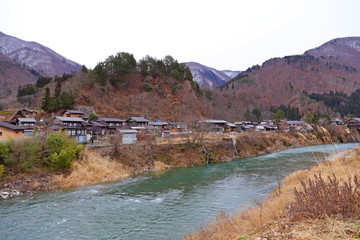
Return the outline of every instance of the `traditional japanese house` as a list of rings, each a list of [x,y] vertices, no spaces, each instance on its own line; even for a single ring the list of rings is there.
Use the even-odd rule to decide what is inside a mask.
[[[32,135],[36,125],[36,120],[33,118],[23,118],[17,117],[15,121],[16,121],[16,125],[20,127],[24,128],[24,135],[26,136],[30,136]]]
[[[6,122],[0,121],[0,140],[9,139],[15,139],[22,138],[24,135],[24,128]]]
[[[127,120],[128,126],[132,127],[135,126],[144,126],[148,125],[148,124],[150,121],[142,117],[132,117]]]

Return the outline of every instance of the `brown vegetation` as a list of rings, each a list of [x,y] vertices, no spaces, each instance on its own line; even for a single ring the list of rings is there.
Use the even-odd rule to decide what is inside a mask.
[[[184,238],[188,240],[205,239],[243,239],[249,240],[261,237],[268,239],[308,239],[312,240],[319,239],[355,239],[358,234],[357,226],[360,222],[359,218],[360,212],[358,207],[355,203],[359,196],[359,189],[354,187],[358,183],[354,183],[355,177],[360,176],[360,170],[358,167],[360,160],[360,148],[356,148],[354,151],[346,153],[334,161],[324,162],[308,170],[304,170],[298,171],[285,178],[281,186],[273,191],[273,193],[262,203],[252,208],[241,213],[235,217],[230,217],[222,213],[211,223],[207,226],[201,228],[195,233]],[[317,186],[321,188],[321,192],[333,193],[333,196],[338,196],[334,193],[342,193],[347,192],[342,200],[350,201],[356,205],[351,205],[351,210],[356,212],[349,215],[345,205],[342,211],[337,211],[335,215],[331,214],[323,214],[319,220],[315,214],[313,218],[300,221],[294,221],[299,218],[292,218],[294,213],[289,206],[295,206],[299,209],[294,193],[295,188],[299,192],[302,187],[301,181],[323,182],[318,177],[315,181],[314,176],[319,176],[321,173],[322,179],[332,180],[332,182],[325,181]],[[318,210],[336,207],[339,205],[329,206],[331,199],[328,203],[325,198],[315,199],[318,208]],[[315,192],[314,190],[307,193],[314,197]],[[310,189],[316,190],[316,187],[310,187]],[[350,181],[353,187],[349,187]],[[307,191],[310,185],[306,185]],[[337,176],[335,181],[333,176]],[[333,188],[338,186],[338,190]]]

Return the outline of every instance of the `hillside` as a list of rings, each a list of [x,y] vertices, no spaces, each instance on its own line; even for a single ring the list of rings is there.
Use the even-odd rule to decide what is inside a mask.
[[[38,43],[25,41],[12,36],[7,35],[1,32],[0,33],[0,53],[21,64],[25,65],[29,68],[35,70],[43,76],[52,77],[56,75],[60,76],[64,73],[68,73],[66,74],[77,72],[80,70],[81,66],[78,64],[65,58],[54,51]]]
[[[19,86],[29,83],[35,83],[38,76],[37,72],[28,68],[25,66],[14,61],[0,53],[0,99],[5,98],[13,94],[15,94]]]
[[[229,71],[231,70],[220,71],[203,65],[195,62],[186,62],[185,64],[189,67],[193,76],[194,81],[198,82],[201,88],[212,89],[221,86],[238,74],[241,71]]]
[[[176,60],[169,56],[165,57],[163,61],[148,57],[137,62],[130,53],[118,53],[117,55],[108,57],[104,62],[100,62],[92,71],[83,71],[74,75],[62,82],[62,92],[67,92],[74,96],[76,106],[88,106],[93,107],[96,114],[112,117],[127,118],[131,116],[142,116],[151,120],[172,121],[182,121],[191,122],[197,119],[207,116],[209,110],[211,106],[199,87],[191,78],[190,72],[185,65],[177,63]],[[45,90],[43,87],[35,94],[36,102],[35,106],[40,106]],[[55,91],[56,83],[52,81],[48,86],[53,96]]]
[[[280,104],[299,107],[300,111],[304,114],[308,112],[317,112],[329,114],[333,116],[337,114],[324,105],[309,98],[307,94],[315,93],[342,92],[349,94],[360,88],[360,70],[359,66],[360,52],[359,50],[360,38],[344,38],[333,40],[315,49],[308,51],[302,55],[289,56],[271,59],[263,63],[262,66],[254,66],[241,73],[236,77],[222,86],[214,95],[215,100],[214,105],[216,109],[225,109],[218,112],[219,116],[224,116],[224,114],[229,118],[234,120],[242,118],[247,110],[251,110],[255,108],[260,109],[264,117],[270,117],[269,107],[278,107]]]

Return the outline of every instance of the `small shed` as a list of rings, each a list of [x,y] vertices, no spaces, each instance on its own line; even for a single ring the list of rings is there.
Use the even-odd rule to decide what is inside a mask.
[[[123,129],[121,130],[120,131],[120,132],[122,136],[122,144],[133,144],[137,142],[137,131],[132,129]]]

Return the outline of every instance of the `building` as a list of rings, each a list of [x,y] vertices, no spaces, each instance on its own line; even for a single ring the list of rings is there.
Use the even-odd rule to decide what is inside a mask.
[[[188,131],[188,127],[186,123],[176,122],[169,122],[168,124],[168,128],[171,133],[181,133],[186,132]]]
[[[132,117],[127,120],[127,122],[128,126],[133,127],[144,126],[148,125],[148,124],[150,121],[142,117]]]
[[[122,138],[122,144],[133,144],[137,142],[137,132],[136,130],[128,129],[123,129],[119,130],[121,134]]]
[[[35,118],[35,117],[37,114],[37,112],[33,110],[29,109],[9,109],[11,110],[6,110],[0,111],[0,121],[10,122],[14,123],[16,122],[16,118]]]
[[[84,112],[83,112],[79,110],[66,110],[62,112],[62,116],[65,117],[72,117],[77,118],[84,119]]]
[[[69,136],[86,136],[86,126],[83,125],[84,120],[80,119],[81,118],[69,117],[61,117],[57,116],[52,120],[54,131],[57,131],[62,130],[66,131]]]
[[[25,129],[21,127],[5,122],[1,121],[0,124],[0,140],[9,139],[15,139],[22,138],[24,135],[24,131]]]
[[[203,120],[199,120],[198,123],[204,131],[214,133],[221,133],[225,131],[225,126],[228,122],[224,120],[217,120],[209,119],[205,119]]]
[[[117,118],[101,117],[96,120],[98,122],[99,122],[107,124],[109,127],[113,127],[117,128],[126,126],[127,125],[126,120],[121,119]]]
[[[347,127],[349,128],[353,128],[360,129],[360,118],[351,118],[353,119],[348,119],[346,122]]]
[[[34,130],[35,130],[36,124],[36,120],[33,118],[18,118],[20,117],[16,118],[16,125],[25,129],[24,132],[24,136],[30,136],[32,135]]]

